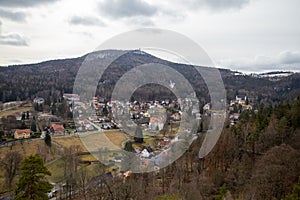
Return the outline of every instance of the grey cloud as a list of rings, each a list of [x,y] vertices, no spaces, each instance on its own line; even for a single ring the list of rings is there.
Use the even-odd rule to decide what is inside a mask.
[[[104,14],[112,18],[135,17],[133,16],[152,16],[157,12],[157,8],[154,6],[147,3],[146,1],[142,0],[105,0],[100,3],[99,4],[99,10]]]
[[[147,27],[152,26],[154,26],[154,24],[152,20],[148,18],[142,17],[138,17],[140,18],[131,18],[128,20],[132,23],[130,24],[136,24],[140,25],[144,27],[145,26],[149,26]]]
[[[0,0],[0,6],[3,7],[28,7],[40,5],[50,3],[52,3],[60,0]]]
[[[73,16],[69,21],[70,24],[73,25],[77,25],[94,26],[105,26],[105,23],[97,18],[91,17],[85,17]]]
[[[197,9],[200,8],[208,8],[212,10],[218,10],[216,11],[231,9],[239,9],[243,7],[249,3],[251,1],[249,0],[187,0],[185,3],[191,8]]]
[[[13,21],[20,22],[25,22],[26,20],[26,14],[22,12],[14,12],[1,9],[0,10],[0,17],[8,19]]]
[[[285,51],[279,54],[279,63],[284,64],[296,64],[296,63],[300,64],[300,52],[293,52],[289,51]],[[299,67],[300,69],[300,66]]]
[[[28,44],[27,39],[20,35],[15,33],[6,34],[2,34],[2,23],[0,20],[0,45],[4,45],[17,46],[28,46]]]
[[[250,72],[255,72],[272,71],[276,70],[293,71],[300,71],[300,52],[284,51],[275,56],[271,57],[263,56],[255,56],[257,57],[251,59],[249,58],[244,58],[228,59],[219,61],[220,68],[221,67],[227,67],[233,69]]]
[[[26,39],[22,36],[18,34],[14,33],[13,34],[1,35],[0,36],[0,45],[4,45],[19,46],[28,46],[28,43]]]

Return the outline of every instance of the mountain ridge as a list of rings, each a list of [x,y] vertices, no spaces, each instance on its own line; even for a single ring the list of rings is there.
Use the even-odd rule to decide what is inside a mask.
[[[78,70],[87,56],[98,52],[92,52],[76,58],[58,59],[50,60],[32,64],[12,65],[0,68],[0,101],[5,102],[19,99],[22,100],[32,99],[37,96],[55,98],[65,93],[72,93],[73,85]],[[234,98],[236,94],[242,93],[258,100],[279,100],[285,97],[294,98],[299,96],[300,86],[300,73],[293,73],[287,77],[282,77],[275,81],[269,77],[259,77],[242,74],[237,76],[236,71],[232,71],[228,69],[218,68],[226,88],[228,99]],[[173,68],[184,75],[191,83],[196,91],[198,97],[203,97],[203,101],[209,102],[209,95],[205,83],[200,75],[195,68],[199,67],[206,68],[201,66],[197,66],[175,63],[159,58],[147,53],[137,50],[131,50],[112,63],[99,81],[107,82],[98,89],[98,95],[109,98],[111,92],[116,81],[126,72],[136,66],[147,63],[154,63],[165,64]],[[163,94],[159,94],[159,88],[152,89],[148,86],[149,91],[143,92],[137,97],[144,99],[166,98],[171,94],[170,91],[164,91]],[[119,50],[105,50],[105,52],[114,52]]]
[[[52,59],[41,61],[31,63],[19,64],[13,64],[5,66],[0,66],[0,69],[4,68],[17,67],[23,66],[21,67],[30,66],[38,66],[54,62],[63,62],[77,60],[84,60],[87,56],[100,51],[99,49],[99,51],[96,51],[84,54],[84,55],[77,57],[64,58]],[[291,71],[287,70],[288,71],[280,70],[272,70],[265,72],[259,72],[245,73],[241,71],[224,68],[221,65],[220,67],[206,66],[193,65],[191,66],[204,67],[211,67],[219,69],[217,70],[222,70],[229,71],[233,73],[237,73],[241,75],[264,75],[281,73],[284,74],[290,73],[291,74],[296,74],[300,73],[300,72]],[[142,52],[144,56],[145,55],[151,56],[164,61],[176,64],[189,65],[184,63],[168,61],[167,59],[161,58],[153,55],[144,51],[138,50],[129,50],[127,51],[137,52]],[[125,51],[127,50],[106,49],[108,50],[101,50],[102,51]]]

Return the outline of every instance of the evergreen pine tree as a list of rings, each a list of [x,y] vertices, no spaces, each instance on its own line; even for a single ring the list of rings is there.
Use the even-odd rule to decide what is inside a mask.
[[[30,156],[25,159],[22,163],[21,168],[22,173],[18,183],[17,184],[16,194],[15,199],[18,200],[28,199],[33,200],[39,200],[48,199],[47,193],[50,192],[53,187],[46,179],[46,175],[51,176],[50,172],[44,165],[43,159],[38,155],[33,155],[35,156]]]

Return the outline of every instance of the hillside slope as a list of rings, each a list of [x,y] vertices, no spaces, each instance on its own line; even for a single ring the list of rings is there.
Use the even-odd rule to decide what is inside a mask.
[[[0,68],[0,101],[4,102],[18,100],[25,100],[32,99],[37,96],[44,97],[48,103],[55,101],[59,101],[63,93],[72,93],[74,81],[79,68],[84,60],[90,54],[77,58],[47,61],[35,64],[19,65]],[[226,69],[219,69],[225,85],[228,99],[234,98],[236,94],[244,94],[258,101],[270,99],[275,100],[281,100],[287,98],[294,98],[300,95],[300,73],[295,73],[289,76],[281,77],[269,77],[238,74]],[[134,67],[147,63],[158,63],[167,65],[175,69],[182,74],[191,84],[194,88],[198,97],[205,101],[209,101],[209,97],[206,86],[201,76],[193,66],[182,64],[174,63],[158,58],[146,53],[136,53],[136,51],[129,51],[110,65],[99,81],[101,82],[101,87],[98,87],[98,95],[109,98],[114,85],[123,74]],[[145,86],[143,90],[137,91],[135,95],[139,99],[163,99],[172,96],[171,92],[158,86],[153,87]],[[106,53],[112,53],[117,50],[107,50]]]

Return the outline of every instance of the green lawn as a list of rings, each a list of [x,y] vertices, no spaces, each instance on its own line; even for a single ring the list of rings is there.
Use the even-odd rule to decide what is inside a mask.
[[[25,112],[32,110],[32,106],[30,105],[26,106],[24,106],[17,108],[9,110],[8,110],[1,112],[0,113],[0,117],[4,117],[9,115],[13,115]]]

